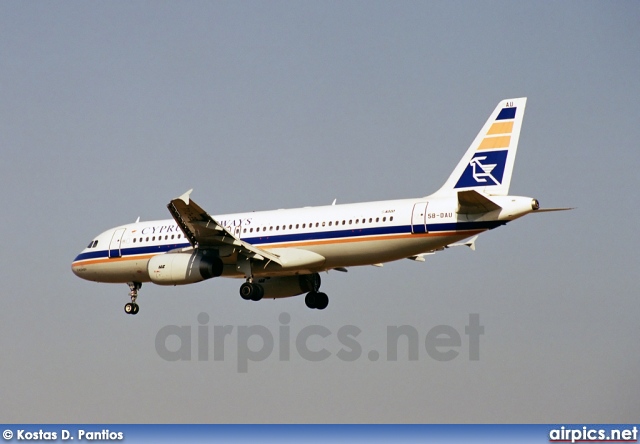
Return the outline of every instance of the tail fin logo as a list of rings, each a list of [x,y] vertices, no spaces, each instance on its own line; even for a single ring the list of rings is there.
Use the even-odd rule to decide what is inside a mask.
[[[492,164],[484,165],[479,161],[487,159],[485,155],[481,157],[476,157],[469,163],[473,168],[472,174],[474,179],[478,182],[487,182],[486,178],[490,178],[495,185],[501,183],[490,174],[497,165],[498,164]],[[477,167],[478,168],[483,171],[481,173],[477,171]]]
[[[484,152],[476,153],[470,161],[454,188],[461,188],[498,185],[502,183],[508,150],[502,150],[500,151]]]

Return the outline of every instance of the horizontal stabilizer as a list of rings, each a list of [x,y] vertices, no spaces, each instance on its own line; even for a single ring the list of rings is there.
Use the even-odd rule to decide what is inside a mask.
[[[408,259],[419,262],[425,262],[425,258],[424,256],[428,255],[432,255],[436,253],[434,252],[426,252],[428,253],[424,253],[413,256],[407,257],[407,259]]]
[[[425,256],[434,254],[438,251],[442,251],[448,248],[460,246],[468,246],[471,250],[475,251],[475,243],[478,237],[479,236],[474,236],[474,237],[465,242],[455,243],[450,244],[443,247],[438,248],[434,250],[416,255],[407,257],[407,259],[419,262],[425,262]]]
[[[458,213],[467,214],[471,214],[486,213],[503,208],[477,191],[473,190],[464,191],[458,192]]]
[[[475,251],[475,243],[478,237],[477,235],[465,242],[449,244],[446,248],[460,246],[465,246],[469,247],[472,251]]]

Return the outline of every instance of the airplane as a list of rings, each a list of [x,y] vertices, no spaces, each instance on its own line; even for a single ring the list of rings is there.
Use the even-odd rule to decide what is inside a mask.
[[[96,236],[72,262],[72,273],[83,279],[96,282],[129,284],[131,302],[124,307],[126,313],[136,315],[139,311],[137,300],[142,284],[148,282],[169,286],[190,284],[218,277],[240,278],[246,281],[240,285],[240,296],[246,300],[258,301],[264,298],[283,298],[305,294],[306,307],[322,310],[328,306],[328,296],[320,290],[320,273],[333,270],[345,272],[349,267],[369,265],[380,266],[384,263],[406,258],[423,262],[425,256],[449,247],[465,245],[474,248],[477,235],[534,212],[561,211],[571,208],[541,208],[536,198],[508,195],[527,97],[501,100],[445,183],[434,193],[425,197],[360,203],[321,206],[211,216],[191,199],[191,190],[170,201],[167,207],[173,219],[130,223],[112,228]]]

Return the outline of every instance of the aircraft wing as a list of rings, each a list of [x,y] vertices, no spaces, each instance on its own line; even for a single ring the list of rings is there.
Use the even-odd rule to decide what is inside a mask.
[[[269,260],[282,265],[280,257],[243,241],[235,236],[213,218],[189,197],[192,191],[190,190],[181,196],[170,201],[167,208],[193,247],[204,248],[232,248],[250,258],[258,260]]]

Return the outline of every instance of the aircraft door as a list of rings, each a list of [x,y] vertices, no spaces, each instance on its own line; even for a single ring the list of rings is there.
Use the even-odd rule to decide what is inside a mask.
[[[108,252],[109,258],[116,258],[121,257],[121,244],[124,233],[126,230],[124,227],[115,231],[113,235],[110,243]]]
[[[427,211],[428,202],[419,202],[414,205],[412,212],[412,234],[423,233],[428,232],[426,223]]]

